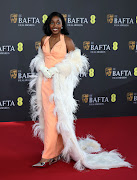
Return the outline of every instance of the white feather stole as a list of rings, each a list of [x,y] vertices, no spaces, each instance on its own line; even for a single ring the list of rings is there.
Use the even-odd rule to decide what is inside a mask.
[[[62,154],[66,162],[70,162],[71,157],[75,162],[74,168],[80,171],[85,169],[85,167],[91,169],[107,169],[119,167],[131,167],[131,164],[125,161],[119,153],[115,150],[108,152],[102,149],[100,144],[89,135],[85,138],[77,138],[75,134],[75,126],[74,121],[76,118],[74,114],[78,110],[78,105],[76,101],[73,97],[73,93],[74,89],[78,84],[80,79],[79,75],[86,75],[89,65],[88,59],[85,55],[81,55],[81,50],[75,47],[75,50],[70,52],[66,54],[65,58],[59,63],[54,66],[58,68],[59,72],[55,74],[52,80],[53,89],[54,93],[50,97],[51,103],[54,99],[55,105],[54,114],[58,116],[57,132],[62,135],[64,147]],[[45,78],[39,70],[39,66],[42,64],[45,65],[44,60],[44,55],[40,46],[37,55],[32,60],[30,64],[30,69],[32,74],[31,79],[29,83],[29,91],[31,94],[31,98],[30,102],[31,108],[31,117],[33,121],[39,120],[38,122],[32,125],[33,133],[34,137],[38,136],[44,144],[44,121],[42,105],[41,91],[41,87],[42,79]],[[36,68],[37,74],[33,73]]]

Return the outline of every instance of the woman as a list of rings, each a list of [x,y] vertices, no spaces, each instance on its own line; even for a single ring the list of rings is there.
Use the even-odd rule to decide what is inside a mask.
[[[79,75],[85,75],[88,69],[89,65],[87,57],[85,55],[81,55],[80,49],[76,48],[71,38],[68,37],[69,34],[63,17],[60,13],[56,12],[52,12],[48,17],[43,27],[45,35],[41,40],[41,47],[39,47],[37,56],[31,61],[30,65],[31,73],[34,73],[35,68],[38,73],[31,76],[31,80],[29,84],[29,89],[32,94],[31,100],[31,104],[32,120],[35,121],[38,119],[38,122],[33,125],[34,136],[38,136],[44,144],[44,149],[41,160],[36,164],[32,167],[44,167],[47,162],[51,164],[58,161],[61,157],[67,162],[69,162],[71,158],[76,162],[74,166],[77,170],[82,170],[86,167],[92,169],[108,169],[116,167],[132,167],[129,163],[124,161],[119,153],[113,150],[109,152],[104,151],[100,152],[103,150],[100,145],[97,141],[93,140],[91,135],[87,135],[85,139],[80,137],[78,141],[75,134],[75,126],[74,121],[76,118],[74,114],[76,111],[78,106],[75,99],[73,97],[73,92],[79,81]],[[96,152],[98,154],[92,154]]]

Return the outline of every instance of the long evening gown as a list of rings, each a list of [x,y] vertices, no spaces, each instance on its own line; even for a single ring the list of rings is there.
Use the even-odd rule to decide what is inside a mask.
[[[56,125],[58,121],[57,113],[56,115],[54,115],[54,111],[55,105],[54,100],[52,101],[51,102],[49,98],[51,94],[53,94],[52,82],[52,78],[50,79],[44,79],[43,77],[42,84],[42,101],[44,118],[44,122],[45,126],[44,131],[44,150],[42,154],[42,158],[48,159],[51,158],[58,156],[64,148],[63,141],[61,134],[58,134],[57,130],[56,129]],[[67,52],[66,46],[64,38],[64,34],[60,34],[60,41],[59,41],[55,44],[51,50],[50,51],[49,38],[52,36],[47,36],[42,47],[43,53],[44,53],[45,65],[48,68],[54,67],[55,65],[63,60]]]

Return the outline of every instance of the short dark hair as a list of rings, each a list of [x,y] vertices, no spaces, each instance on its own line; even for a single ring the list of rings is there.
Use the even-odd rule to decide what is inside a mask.
[[[49,36],[53,33],[51,31],[49,25],[51,21],[52,17],[57,16],[61,19],[63,28],[61,29],[61,33],[67,35],[69,35],[69,32],[68,32],[64,18],[62,14],[57,12],[52,12],[48,17],[43,26],[43,30],[46,35]]]

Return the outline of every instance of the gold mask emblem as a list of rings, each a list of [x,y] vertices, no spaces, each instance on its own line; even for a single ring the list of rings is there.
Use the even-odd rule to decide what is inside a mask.
[[[12,69],[11,71],[10,69],[10,73],[11,79],[16,79],[17,75],[17,70],[16,69]]]
[[[112,72],[112,67],[107,67],[106,66],[105,71],[106,76],[111,76]]]
[[[114,15],[112,14],[108,14],[107,17],[107,22],[109,23],[113,23]]]
[[[82,97],[82,101],[83,103],[87,103],[88,101],[88,99],[89,95],[87,94],[83,94]]]
[[[38,49],[41,44],[41,43],[42,42],[39,41],[35,42],[35,49],[38,50]]]
[[[129,41],[128,46],[129,44],[129,50],[134,50],[135,46],[135,41]]]
[[[17,22],[17,18],[18,14],[11,14],[10,17],[11,23],[16,23]]]
[[[127,95],[127,101],[132,101],[133,99],[133,92],[128,92]]]
[[[63,18],[64,16],[65,22],[67,19],[67,14],[62,14]]]
[[[83,44],[83,49],[85,50],[89,50],[90,46],[90,41],[84,41]]]

